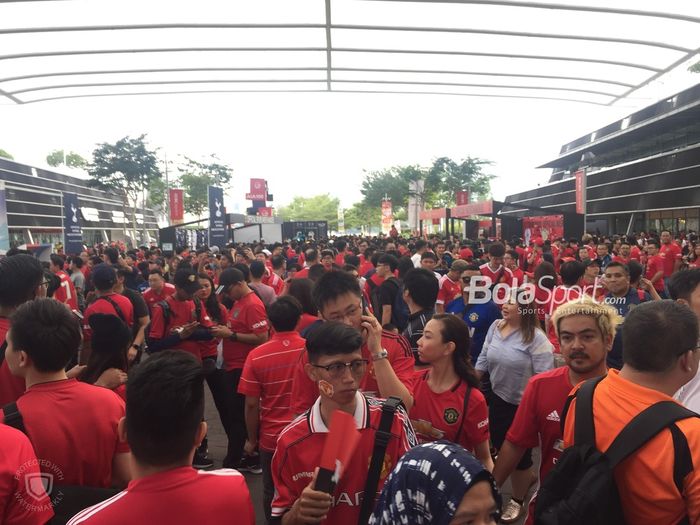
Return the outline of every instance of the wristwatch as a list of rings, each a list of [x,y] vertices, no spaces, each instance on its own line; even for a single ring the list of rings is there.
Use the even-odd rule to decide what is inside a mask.
[[[134,343],[130,346],[134,348],[138,351],[140,351],[142,350],[142,346],[143,345]]]
[[[372,355],[372,361],[375,362],[383,359],[387,359],[389,354],[387,350],[383,348],[380,352],[377,353]]]

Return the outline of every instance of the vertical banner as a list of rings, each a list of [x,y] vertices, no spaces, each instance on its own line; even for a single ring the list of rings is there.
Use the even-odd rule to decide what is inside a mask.
[[[0,180],[0,249],[6,251],[10,249],[8,220],[7,215],[5,182]]]
[[[575,172],[575,189],[576,209],[576,213],[586,215],[586,206],[587,202],[586,191],[586,173],[584,168]]]
[[[381,205],[382,215],[381,219],[382,233],[389,234],[393,221],[392,203],[390,199],[383,199]]]
[[[79,255],[83,249],[82,233],[79,215],[79,207],[77,194],[71,193],[63,193],[64,220],[63,224],[64,232],[64,253],[68,255]]]
[[[344,210],[341,205],[340,207],[339,205],[337,212],[338,222],[338,233],[343,234],[345,233]]]
[[[208,190],[209,224],[209,240],[208,244],[210,247],[215,246],[221,248],[225,247],[226,243],[225,214],[223,193],[223,189],[209,185]]]
[[[456,203],[458,206],[461,205],[465,205],[469,203],[469,191],[467,190],[461,190],[457,192],[456,193]]]
[[[246,199],[254,201],[267,201],[267,185],[265,179],[250,179],[250,192],[246,194]]]
[[[183,202],[184,193],[184,189],[169,189],[170,214],[170,224],[181,224],[184,219],[184,200]]]

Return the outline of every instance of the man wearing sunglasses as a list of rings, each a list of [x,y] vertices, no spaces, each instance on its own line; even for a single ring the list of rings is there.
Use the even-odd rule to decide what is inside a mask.
[[[308,361],[303,368],[310,379],[319,385],[319,395],[312,407],[294,421],[280,434],[272,463],[275,497],[272,504],[272,522],[286,525],[315,523],[354,524],[358,521],[368,469],[382,412],[382,402],[365,396],[359,391],[362,378],[367,372],[369,362],[362,353],[363,339],[360,332],[340,321],[329,321],[322,324],[310,334],[306,341]],[[316,468],[319,464],[333,414],[337,409],[353,415],[361,438],[351,460],[344,468],[332,494],[314,490],[316,479]],[[417,444],[414,432],[404,408],[400,406],[395,415],[377,490],[381,491],[384,481],[403,454]]]
[[[469,328],[472,343],[470,352],[473,364],[475,363],[480,353],[489,328],[494,321],[501,318],[500,310],[491,298],[487,302],[475,301],[482,292],[470,293],[470,284],[472,279],[482,275],[480,268],[475,264],[469,264],[461,275],[462,295],[446,305],[445,312],[461,316]]]

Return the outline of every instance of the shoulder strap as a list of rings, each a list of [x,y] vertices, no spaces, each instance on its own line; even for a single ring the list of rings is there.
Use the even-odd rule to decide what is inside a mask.
[[[0,365],[2,364],[5,358],[5,353],[7,346],[7,342],[5,339],[0,346]]]
[[[108,302],[114,309],[119,318],[126,324],[128,324],[126,317],[123,311],[119,305],[112,299],[108,296],[100,296],[95,300],[104,300]]]
[[[575,395],[576,401],[575,413],[574,444],[579,445],[589,445],[595,447],[595,432],[593,412],[593,397],[594,391],[597,386],[606,376],[601,376],[584,382]]]
[[[27,434],[26,429],[24,425],[23,418],[17,406],[16,402],[7,403],[3,408],[4,420],[4,424],[13,427],[26,435]]]
[[[635,452],[661,431],[677,421],[693,417],[698,417],[698,415],[673,401],[661,401],[651,406],[633,418],[618,435],[605,453],[609,460],[611,468],[615,466]]]
[[[373,509],[379,480],[383,466],[385,453],[391,436],[391,429],[395,413],[402,401],[398,398],[392,396],[385,400],[382,406],[382,414],[378,430],[376,431],[373,452],[365,485],[363,500],[358,525],[364,525],[366,524]]]
[[[468,385],[464,400],[462,413],[462,417],[461,422],[458,428],[454,441],[459,446],[459,439],[461,436],[462,429],[467,416],[467,412],[470,396],[471,396],[472,386]]]

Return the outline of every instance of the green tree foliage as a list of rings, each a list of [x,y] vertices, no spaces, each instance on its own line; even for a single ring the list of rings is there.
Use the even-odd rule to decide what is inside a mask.
[[[64,150],[54,150],[45,158],[48,164],[53,167],[57,167],[61,165],[65,165],[69,167],[78,168],[82,168],[86,167],[88,163],[87,160],[77,153],[71,151],[65,154]]]
[[[689,67],[689,71],[696,73],[700,73],[700,62],[698,62]]]
[[[11,154],[4,150],[5,149],[0,148],[0,157],[2,157],[10,160],[14,160],[14,158]]]
[[[230,182],[233,174],[233,169],[221,163],[215,155],[210,155],[210,162],[200,162],[185,156],[185,163],[177,169],[181,172],[177,183],[184,191],[184,205],[185,211],[199,217],[208,209],[208,186],[224,186]]]
[[[426,186],[432,190],[428,197],[432,206],[453,206],[456,202],[456,193],[461,190],[467,190],[478,199],[486,199],[490,194],[490,182],[494,177],[484,173],[483,168],[493,163],[484,159],[468,157],[458,163],[447,157],[442,157],[435,160],[426,179]]]
[[[329,230],[336,230],[338,225],[337,212],[339,205],[339,199],[326,194],[309,197],[295,197],[289,205],[278,208],[277,215],[288,221],[319,220],[324,220],[328,222]],[[345,222],[348,229],[348,219],[346,214]]]
[[[364,202],[353,203],[351,208],[345,210],[344,215],[346,229],[364,229],[369,232],[373,227],[377,231],[381,225],[381,210],[375,206],[370,206]]]
[[[146,191],[150,189],[154,180],[160,179],[161,175],[155,151],[149,150],[145,142],[146,135],[142,135],[136,138],[125,137],[119,140],[115,144],[101,143],[93,152],[93,159],[87,168],[90,176],[89,185],[105,191],[109,191],[121,196],[124,208],[130,200],[132,206],[132,213],[133,239],[136,240],[136,210],[138,198]]]

